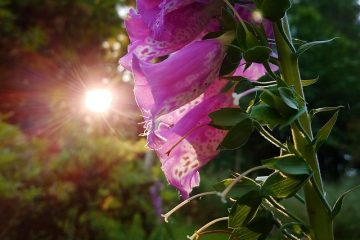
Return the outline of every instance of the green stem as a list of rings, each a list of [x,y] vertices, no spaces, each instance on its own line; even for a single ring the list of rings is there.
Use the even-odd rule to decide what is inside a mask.
[[[310,144],[295,124],[294,123],[291,127],[293,139],[295,147],[301,154],[307,162],[313,171],[314,175],[314,181],[308,181],[304,187],[305,198],[311,231],[311,236],[313,240],[333,240],[333,223],[327,207],[324,203],[324,193],[320,170],[316,153]],[[290,48],[288,44],[292,44],[292,41],[287,18],[286,16],[282,19],[281,24],[274,24],[274,30],[276,43],[279,57],[281,73],[284,80],[288,85],[293,86],[298,95],[305,99],[302,87],[297,57]],[[313,136],[310,120],[307,109],[306,109],[304,114],[299,118],[299,122],[308,137],[312,140]],[[299,104],[306,108],[305,102],[300,100]],[[287,39],[284,39],[282,32],[286,34]],[[320,192],[321,196],[317,193]]]

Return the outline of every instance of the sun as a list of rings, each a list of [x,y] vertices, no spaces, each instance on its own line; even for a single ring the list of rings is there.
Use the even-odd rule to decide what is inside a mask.
[[[105,113],[110,110],[113,98],[111,91],[107,89],[94,89],[86,92],[85,97],[85,105],[88,110],[92,112],[99,113]]]

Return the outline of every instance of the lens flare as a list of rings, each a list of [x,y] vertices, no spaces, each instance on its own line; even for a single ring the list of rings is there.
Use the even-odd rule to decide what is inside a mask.
[[[110,110],[113,98],[111,91],[106,89],[94,89],[87,92],[86,91],[85,100],[85,105],[88,110],[97,113],[104,113]]]

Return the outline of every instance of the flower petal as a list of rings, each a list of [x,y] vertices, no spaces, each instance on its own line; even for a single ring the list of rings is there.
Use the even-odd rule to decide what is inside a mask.
[[[156,151],[163,165],[162,168],[170,184],[176,187],[180,192],[183,198],[187,198],[193,187],[198,186],[200,180],[198,170],[200,168],[216,156],[218,152],[217,148],[227,132],[208,126],[211,120],[208,116],[208,114],[221,108],[232,106],[232,101],[231,97],[225,94],[219,94],[208,98],[204,96],[201,102],[194,106],[188,112],[172,125],[161,128],[157,134],[161,135],[166,142]],[[174,112],[169,114],[178,114]]]
[[[120,64],[127,69],[131,68],[131,62],[134,54],[142,61],[148,61],[161,56],[165,56],[173,52],[178,50],[193,41],[200,38],[210,25],[214,26],[213,17],[219,14],[219,0],[196,1],[194,0],[164,0],[159,6],[155,6],[155,2],[146,4],[147,1],[138,1],[138,12],[131,11],[125,23],[131,42],[128,48],[128,53],[120,59]]]
[[[252,63],[250,67],[245,70],[245,60],[242,59],[240,62],[239,66],[235,71],[233,74],[233,76],[240,76],[248,79],[252,81],[256,81],[267,73],[266,70],[262,64],[254,63]],[[274,71],[278,70],[278,68],[276,65],[270,64],[270,68]]]
[[[135,84],[134,90],[137,103],[145,117],[150,115],[154,118],[161,115],[172,111],[189,102],[197,97],[204,92],[207,87],[217,78],[223,55],[222,45],[216,40],[205,40],[192,43],[185,47],[180,51],[176,52],[167,59],[162,62],[154,64],[143,62],[134,57],[133,64],[133,69]]]

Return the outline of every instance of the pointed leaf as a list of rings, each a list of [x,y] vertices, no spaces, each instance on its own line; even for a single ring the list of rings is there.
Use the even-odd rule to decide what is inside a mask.
[[[301,158],[293,154],[287,154],[289,155],[285,155],[268,159],[264,160],[261,161],[263,165],[267,166],[276,170],[278,170],[288,175],[309,175],[311,174],[311,170],[306,162]]]
[[[232,229],[237,229],[241,227],[245,226],[253,219],[257,212],[262,200],[259,194],[259,191],[252,191],[238,199],[234,205],[232,207],[230,211],[228,223],[228,227]]]
[[[323,112],[335,111],[340,110],[338,109],[345,107],[343,106],[338,106],[334,107],[325,107],[316,109],[312,109],[309,113],[312,119],[316,114]]]
[[[230,240],[265,240],[266,238],[270,233],[273,228],[275,222],[272,213],[266,210],[264,210],[260,209],[256,215],[253,220],[251,220],[249,224],[248,223],[246,227],[240,227],[239,229],[235,229],[232,233],[229,239]]]
[[[245,61],[248,62],[263,63],[269,60],[272,50],[268,47],[264,46],[255,46],[245,51],[244,56],[243,55]]]
[[[223,129],[229,129],[245,119],[248,118],[248,115],[238,108],[223,108],[219,110],[211,113],[210,112],[209,116],[212,120],[211,125]]]
[[[227,54],[224,59],[220,70],[220,76],[226,75],[234,71],[238,66],[242,58],[242,54],[240,50],[234,47],[229,47],[227,53]],[[230,44],[236,46],[236,40],[235,40]]]
[[[237,23],[233,15],[228,11],[224,8],[222,11],[221,15],[221,19],[220,19],[222,27],[225,29],[223,30],[229,31],[227,30],[232,30],[236,29],[237,25]]]
[[[280,125],[279,129],[281,130],[290,125],[298,119],[301,115],[305,113],[306,109],[304,107],[302,108],[287,119],[288,120],[284,122],[284,123]]]
[[[242,147],[248,140],[251,134],[253,133],[254,129],[253,123],[251,119],[247,118],[240,122],[232,128],[230,130],[227,134],[223,140],[220,145],[222,149],[236,149]]]
[[[316,151],[317,151],[322,143],[327,140],[337,120],[338,115],[338,111],[337,111],[324,126],[320,129],[315,138],[314,143],[313,145]]]
[[[310,86],[316,83],[317,81],[318,83],[319,77],[317,77],[313,79],[302,80],[301,82],[303,87]]]
[[[341,210],[343,201],[346,196],[350,193],[360,188],[360,185],[357,186],[343,193],[337,200],[334,205],[332,212],[332,217],[333,219],[337,216],[340,211]]]
[[[304,44],[301,45],[298,49],[296,54],[298,55],[298,56],[302,54],[311,48],[318,45],[329,43],[335,40],[336,39],[338,38],[336,37],[328,40],[318,41],[308,42]]]
[[[280,97],[281,97],[284,102],[285,102],[288,107],[289,105],[289,107],[297,110],[298,109],[298,105],[293,92],[290,88],[285,87],[281,87],[277,90],[279,90]]]
[[[268,125],[272,129],[276,127],[277,125],[281,124],[285,121],[284,120],[277,111],[268,105],[266,104],[258,104],[252,108],[252,110],[250,114],[250,117],[262,124],[264,124]]]
[[[301,175],[291,176],[285,175],[279,172],[275,172],[268,177],[261,188],[261,192],[263,196],[272,196],[276,198],[287,198],[291,197],[296,194],[303,185],[307,180],[310,177],[307,175]]]
[[[228,194],[227,196],[235,199],[240,198],[252,191],[258,191],[260,190],[260,186],[253,180],[249,178],[245,177],[243,177],[240,181],[236,183]],[[217,183],[213,186],[216,191],[221,192],[225,190],[234,180],[235,179],[226,179],[222,181],[218,183]]]

